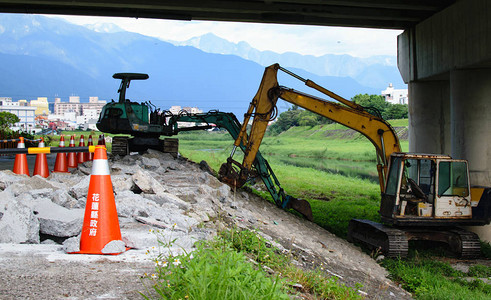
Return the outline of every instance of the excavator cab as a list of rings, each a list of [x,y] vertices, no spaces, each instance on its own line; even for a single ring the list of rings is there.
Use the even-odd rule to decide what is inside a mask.
[[[149,105],[132,102],[128,99],[126,99],[126,91],[129,87],[132,80],[145,80],[149,78],[148,74],[138,73],[117,73],[113,75],[113,79],[120,79],[121,83],[118,90],[119,98],[117,102],[113,101],[105,105],[102,110],[98,121],[96,125],[99,130],[103,132],[114,133],[134,134],[140,131],[147,132],[156,131],[154,132],[159,132],[162,128],[149,128]]]
[[[454,159],[447,155],[429,154],[391,153],[386,184],[382,194],[382,199],[380,207],[380,214],[383,224],[367,220],[354,219],[350,221],[348,232],[348,241],[363,243],[374,250],[379,248],[389,257],[406,256],[408,252],[408,242],[417,240],[439,242],[447,244],[450,250],[462,257],[467,258],[479,257],[480,251],[479,237],[474,233],[463,229],[457,226],[484,225],[490,223],[490,189],[482,188],[478,189],[470,187],[468,166],[467,161]]]
[[[175,127],[167,124],[168,117],[165,112],[161,112],[152,108],[151,103],[143,102],[144,103],[134,102],[126,98],[126,92],[129,87],[132,80],[145,80],[149,78],[148,74],[140,73],[115,73],[112,78],[122,80],[118,89],[119,98],[118,101],[113,101],[107,104],[103,107],[96,125],[99,130],[106,133],[131,135],[132,139],[125,136],[117,136],[113,138],[113,146],[112,150],[113,154],[125,155],[135,151],[141,152],[150,148],[162,151],[164,147],[164,141],[160,139],[160,135],[169,136],[176,134]]]
[[[472,219],[472,207],[467,162],[463,160],[455,160],[445,155],[436,155],[393,153],[391,158],[385,191],[382,193],[381,216],[385,222],[400,225],[422,226],[435,225],[435,219],[439,220],[436,224],[443,225],[449,221],[454,225],[456,220]]]

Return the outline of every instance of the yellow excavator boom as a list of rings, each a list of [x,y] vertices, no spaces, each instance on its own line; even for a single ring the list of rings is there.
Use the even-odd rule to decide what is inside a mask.
[[[243,160],[239,183],[243,184],[248,175],[268,125],[274,118],[276,114],[276,104],[279,98],[332,120],[361,133],[370,140],[376,149],[378,163],[377,167],[378,171],[381,191],[385,190],[385,180],[390,154],[396,152],[401,152],[399,140],[393,128],[383,119],[367,112],[363,107],[332,92],[318,85],[311,80],[307,80],[281,67],[277,63],[266,68],[259,88],[248,109],[239,135],[233,146],[238,147],[241,143],[247,147]],[[277,78],[278,69],[302,81],[308,86],[340,102],[337,103],[291,89],[279,85]],[[252,126],[249,134],[247,134],[247,126],[251,117],[253,119]]]

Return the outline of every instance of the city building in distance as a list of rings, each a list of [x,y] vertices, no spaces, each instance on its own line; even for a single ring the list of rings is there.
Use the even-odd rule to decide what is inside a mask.
[[[393,84],[389,82],[389,86],[386,89],[381,92],[381,95],[384,96],[385,100],[390,103],[395,104],[408,104],[408,90],[406,89],[394,89]]]

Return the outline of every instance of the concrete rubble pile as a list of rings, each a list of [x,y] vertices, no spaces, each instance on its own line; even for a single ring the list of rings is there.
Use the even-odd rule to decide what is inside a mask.
[[[209,239],[216,233],[214,229],[205,229],[198,225],[216,218],[224,205],[234,205],[230,188],[208,173],[200,170],[199,165],[180,159],[175,159],[169,154],[150,150],[142,155],[132,155],[121,158],[117,156],[109,160],[112,181],[123,240],[128,248],[145,249],[158,246],[158,241],[176,240],[171,251],[189,250],[197,240]],[[39,176],[29,177],[22,175],[17,175],[10,171],[0,171],[0,243],[63,243],[67,252],[78,251],[80,235],[84,216],[84,208],[86,203],[92,163],[87,162],[79,165],[79,169],[67,174],[54,172],[46,179]]]

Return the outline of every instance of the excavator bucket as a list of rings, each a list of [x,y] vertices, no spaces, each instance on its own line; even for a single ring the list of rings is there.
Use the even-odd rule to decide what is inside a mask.
[[[291,198],[290,196],[288,204],[287,202],[287,208],[290,208],[298,212],[304,216],[304,217],[310,221],[313,221],[313,216],[311,207],[309,202],[305,200],[292,197]]]
[[[229,157],[226,163],[222,164],[218,173],[219,180],[234,188],[239,188],[243,186],[246,180],[243,177],[243,173],[244,169],[242,169],[242,172],[237,172],[233,165],[236,164],[240,169],[240,164]],[[313,216],[310,204],[308,201],[302,199],[298,199],[287,195],[287,200],[286,209],[292,209],[298,212],[302,215],[308,220],[313,221]],[[276,205],[284,207],[279,201]]]
[[[238,163],[233,160],[234,159],[229,158],[226,163],[222,164],[219,170],[218,174],[218,178],[220,181],[225,183],[233,188],[238,188],[242,187],[245,183],[245,180],[241,178],[240,173],[235,169],[233,165]]]

